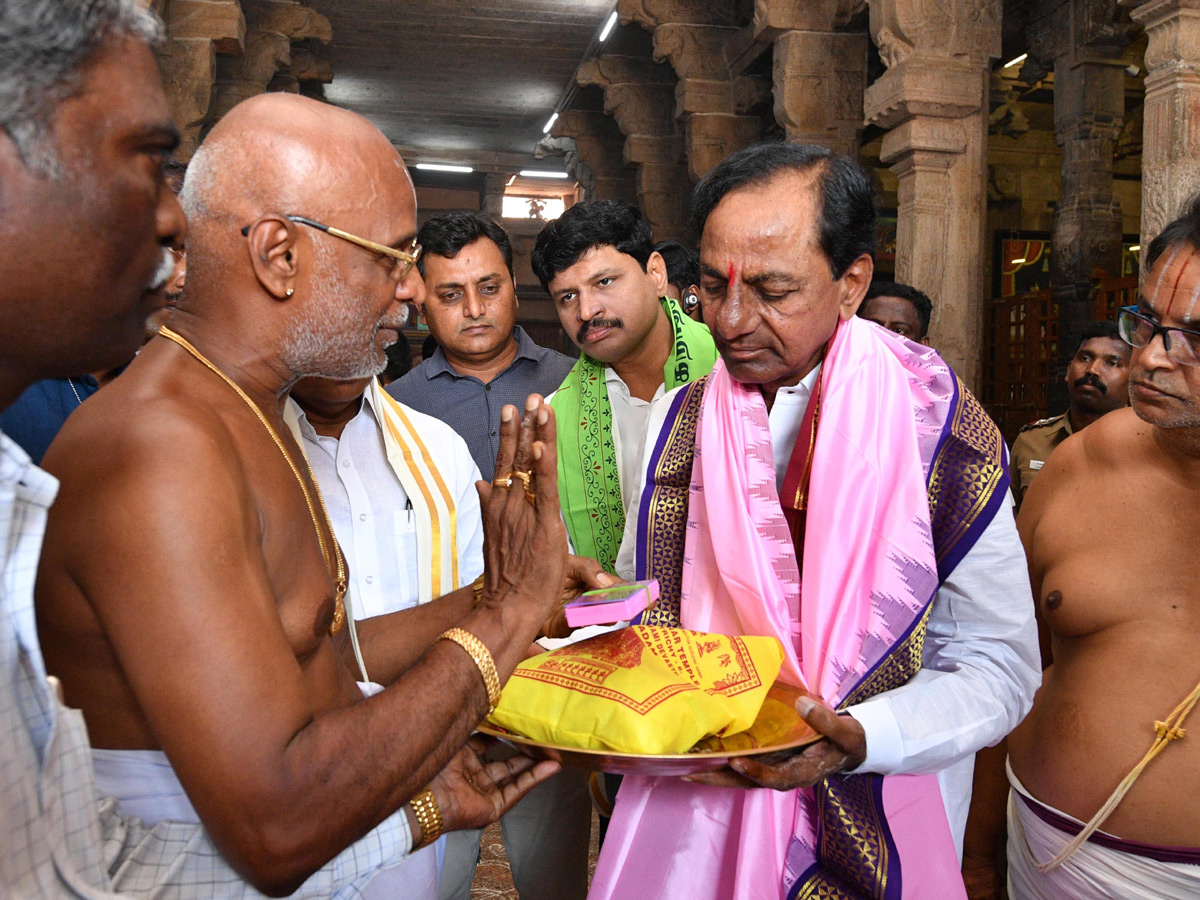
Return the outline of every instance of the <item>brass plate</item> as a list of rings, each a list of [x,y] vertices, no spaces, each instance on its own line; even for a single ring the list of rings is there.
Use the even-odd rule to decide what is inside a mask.
[[[650,755],[576,748],[540,742],[510,732],[487,721],[478,726],[477,731],[503,740],[530,756],[590,770],[621,774],[680,776],[724,768],[733,758],[761,755],[804,746],[822,738],[795,712],[795,700],[807,693],[799,688],[776,682],[770,689],[758,716],[752,726],[745,731],[724,738],[714,737],[702,741],[685,754]]]

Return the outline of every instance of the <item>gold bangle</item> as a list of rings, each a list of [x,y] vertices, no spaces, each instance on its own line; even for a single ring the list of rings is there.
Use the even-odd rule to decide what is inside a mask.
[[[501,690],[500,679],[492,655],[484,643],[469,631],[457,627],[448,630],[439,636],[439,640],[449,640],[459,645],[471,656],[484,682],[487,693],[489,706],[488,715],[493,713],[500,699]]]
[[[440,809],[431,789],[426,789],[410,801],[415,816],[422,831],[422,837],[420,843],[412,849],[418,849],[429,845],[436,841],[441,834],[443,826],[443,821]]]
[[[472,583],[471,587],[473,592],[473,609],[478,608],[482,601],[482,597],[484,589],[484,574],[480,574]]]

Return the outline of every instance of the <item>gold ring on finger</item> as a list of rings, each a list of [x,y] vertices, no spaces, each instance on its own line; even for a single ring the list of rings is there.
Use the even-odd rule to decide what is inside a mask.
[[[528,495],[531,490],[532,473],[527,471],[515,470],[510,473],[510,484],[513,479],[520,479],[523,485],[525,491]]]
[[[532,506],[536,506],[536,498],[534,493],[527,489],[524,492],[526,501]]]
[[[513,480],[511,474],[510,476],[502,477],[498,476],[493,479],[492,483],[494,487],[503,488],[511,488]]]

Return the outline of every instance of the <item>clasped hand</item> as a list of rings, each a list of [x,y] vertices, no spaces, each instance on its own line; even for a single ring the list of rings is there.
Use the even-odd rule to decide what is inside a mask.
[[[534,596],[542,608],[542,633],[557,637],[569,633],[560,608],[584,591],[613,585],[619,580],[604,571],[595,560],[569,555],[557,491],[556,426],[552,408],[536,393],[527,399],[524,417],[518,417],[516,407],[506,406],[502,412],[499,447],[493,483],[478,482],[484,521],[486,567],[484,599],[497,599],[510,593]]]

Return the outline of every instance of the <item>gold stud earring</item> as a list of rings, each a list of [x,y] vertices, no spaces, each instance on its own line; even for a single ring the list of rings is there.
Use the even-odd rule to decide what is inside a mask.
[[[290,298],[294,295],[294,288],[288,288],[285,293],[285,298]]]

